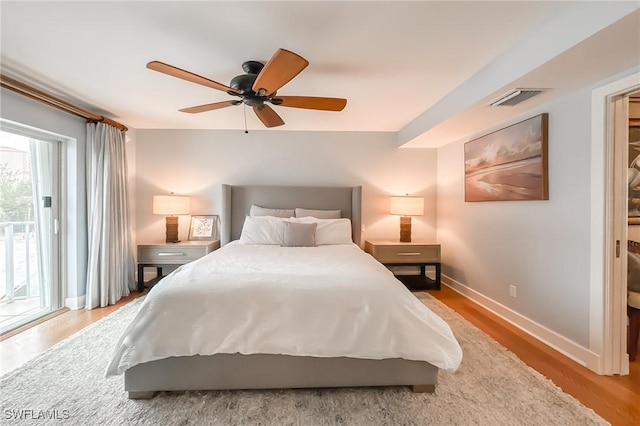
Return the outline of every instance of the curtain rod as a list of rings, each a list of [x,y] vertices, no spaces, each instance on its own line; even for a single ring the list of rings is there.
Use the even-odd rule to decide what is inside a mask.
[[[122,131],[126,131],[129,129],[122,124],[108,118],[95,114],[41,91],[21,82],[0,74],[0,86],[18,93],[30,98],[44,103],[66,112],[80,117],[86,119],[91,122],[102,122],[117,128]]]

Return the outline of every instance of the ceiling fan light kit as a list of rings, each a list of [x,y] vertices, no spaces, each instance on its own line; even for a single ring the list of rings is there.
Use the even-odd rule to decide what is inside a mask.
[[[277,91],[296,76],[310,64],[307,60],[296,54],[284,49],[279,49],[266,64],[256,61],[247,61],[242,64],[242,68],[246,73],[234,77],[228,86],[159,61],[152,61],[147,64],[147,68],[159,72],[194,83],[225,92],[240,99],[213,103],[180,109],[179,111],[187,113],[199,113],[241,104],[252,107],[256,115],[267,128],[284,125],[284,121],[267,103],[274,105],[295,108],[331,111],[342,111],[346,105],[347,100],[342,98],[335,98],[300,96],[277,96]]]

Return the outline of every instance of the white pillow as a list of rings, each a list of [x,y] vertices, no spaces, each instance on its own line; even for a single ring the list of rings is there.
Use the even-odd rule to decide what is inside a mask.
[[[257,217],[247,216],[244,222],[240,238],[238,243],[245,245],[282,245],[284,242],[284,219],[270,216],[259,216]]]
[[[350,219],[345,218],[337,219],[320,219],[312,217],[304,217],[298,218],[283,219],[286,221],[297,223],[317,223],[316,234],[316,245],[331,245],[352,244],[352,229]]]
[[[296,208],[295,211],[295,218],[308,217],[312,217],[322,219],[337,219],[341,218],[341,210],[314,210],[310,209]]]
[[[250,209],[250,216],[254,217],[255,216],[271,216],[278,217],[289,218],[294,216],[294,209],[281,209],[267,208],[256,205],[252,205]]]

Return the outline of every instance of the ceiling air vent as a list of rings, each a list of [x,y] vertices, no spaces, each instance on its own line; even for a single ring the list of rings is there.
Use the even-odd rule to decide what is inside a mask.
[[[543,89],[515,89],[502,96],[498,99],[488,104],[493,107],[502,106],[514,106],[530,98],[539,94],[545,90]]]

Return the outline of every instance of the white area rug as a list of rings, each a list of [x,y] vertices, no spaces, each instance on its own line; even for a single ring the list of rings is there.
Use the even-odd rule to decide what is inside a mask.
[[[438,301],[425,294],[420,296],[424,303],[450,324],[464,351],[462,366],[456,373],[440,372],[440,382],[434,394],[415,394],[405,387],[308,390],[181,392],[161,393],[151,400],[129,400],[123,389],[123,377],[104,379],[104,372],[115,342],[137,310],[139,298],[50,349],[25,365],[3,376],[0,380],[2,396],[1,424],[137,425],[406,425],[599,425],[608,423],[534,370],[528,367],[503,347]]]

